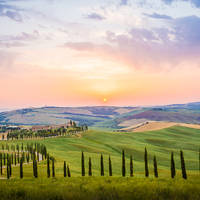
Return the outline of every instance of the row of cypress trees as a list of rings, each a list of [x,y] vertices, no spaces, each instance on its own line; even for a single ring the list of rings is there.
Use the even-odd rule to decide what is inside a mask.
[[[8,179],[11,177],[12,173],[12,165],[17,165],[17,163],[19,164],[20,168],[20,178],[23,178],[23,163],[25,162],[29,163],[31,159],[33,162],[33,174],[36,179],[38,177],[37,162],[41,161],[40,160],[40,156],[42,156],[42,160],[47,157],[47,149],[45,145],[37,143],[33,144],[34,143],[28,144],[25,147],[22,142],[21,147],[21,152],[20,149],[19,144],[16,145],[16,149],[14,144],[11,145],[11,150],[17,150],[17,152],[11,153],[11,154],[3,152],[4,153],[0,152],[0,174],[3,175],[3,166],[5,166],[6,164],[7,178]],[[6,145],[6,147],[2,146],[2,150],[4,151],[5,150],[9,151],[9,145]],[[54,171],[54,175],[55,177],[55,173]]]
[[[180,154],[181,165],[182,177],[187,180],[187,176],[183,152],[181,149]],[[148,155],[148,153],[146,147],[145,150],[144,154],[145,170],[145,177],[149,177]],[[176,174],[175,163],[174,158],[174,154],[172,151],[171,156],[171,178],[174,178]],[[125,177],[126,175],[126,169],[125,152],[126,151],[122,150],[122,176]],[[81,161],[81,175],[84,176],[85,176],[85,159],[84,152],[82,152]],[[153,158],[154,175],[157,179],[158,177],[158,170],[157,159],[155,155]],[[104,165],[103,156],[101,153],[100,160],[100,175],[103,176],[104,176]],[[91,176],[92,176],[92,164],[91,157],[89,157],[88,168],[88,175]],[[131,154],[130,159],[130,176],[133,177],[133,158]],[[110,155],[109,157],[109,163],[108,161],[109,167],[109,176],[111,176],[113,175],[112,170],[112,163]],[[200,152],[199,154],[199,159],[200,157]]]

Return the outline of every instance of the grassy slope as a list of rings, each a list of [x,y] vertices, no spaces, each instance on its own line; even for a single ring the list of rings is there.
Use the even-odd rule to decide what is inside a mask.
[[[104,154],[105,167],[106,175],[108,175],[108,155],[112,156],[113,171],[114,175],[121,176],[121,150],[125,149],[127,160],[127,175],[129,172],[129,156],[133,154],[134,160],[134,173],[138,176],[144,176],[144,163],[143,159],[144,155],[144,147],[147,147],[149,155],[149,161],[150,173],[153,174],[153,168],[152,159],[155,154],[157,157],[159,169],[159,174],[163,177],[169,177],[170,154],[171,150],[175,152],[176,167],[180,169],[179,151],[181,148],[184,152],[187,170],[190,170],[190,174],[196,174],[198,167],[198,154],[200,134],[200,130],[181,127],[174,127],[157,131],[134,133],[118,133],[110,132],[90,131],[84,134],[82,138],[76,138],[78,137],[70,138],[68,137],[40,140],[40,142],[46,144],[48,150],[56,159],[56,174],[58,177],[63,175],[63,160],[67,161],[71,168],[72,176],[80,176],[80,164],[81,162],[80,157],[82,149],[85,152],[86,170],[88,169],[88,157],[92,156],[93,174],[97,176],[99,174],[100,160],[99,162],[100,152]],[[43,170],[43,164],[40,164],[41,168],[39,171],[39,176],[46,176],[46,165]],[[25,172],[31,176],[32,172],[32,166],[25,166]],[[16,167],[16,174],[14,171],[14,175],[18,176],[18,170]]]
[[[7,200],[16,199],[41,200],[45,199],[48,200],[80,199],[97,200],[108,199],[106,200],[134,199],[138,200],[145,199],[151,200],[184,199],[188,199],[195,200],[200,199],[200,178],[198,170],[198,150],[199,146],[200,130],[180,127],[173,127],[164,130],[140,133],[115,133],[90,131],[81,138],[58,138],[42,140],[39,141],[46,144],[50,153],[56,157],[56,178],[46,179],[46,166],[45,162],[38,165],[39,179],[32,178],[32,165],[24,165],[24,180],[19,180],[19,167],[13,167],[13,175],[11,180],[0,180],[0,199]],[[172,150],[175,152],[176,166],[180,168],[179,155],[179,149],[183,149],[185,154],[186,166],[189,176],[188,180],[182,180],[179,169],[175,180],[170,179],[169,168],[169,155]],[[151,178],[144,178],[144,167],[143,158],[144,146],[148,147],[149,157],[152,161],[152,157],[156,153],[158,160],[160,178],[156,179],[152,177],[152,162],[150,162],[150,166]],[[118,177],[121,173],[121,149],[126,149],[127,161],[127,173],[129,172],[128,167],[129,162],[128,158],[131,153],[134,157],[134,178],[126,178]],[[80,176],[80,151],[85,150],[86,160],[88,162],[88,156],[92,156],[93,168],[93,172],[96,177],[73,177]],[[105,168],[107,176],[108,166],[107,160],[109,153],[112,157],[113,169],[115,177],[99,177],[99,161],[100,153],[104,154],[106,159]],[[66,160],[70,165],[72,172],[72,178],[62,178],[63,174],[63,160]],[[4,168],[4,176],[7,175]],[[89,168],[86,164],[86,170]]]

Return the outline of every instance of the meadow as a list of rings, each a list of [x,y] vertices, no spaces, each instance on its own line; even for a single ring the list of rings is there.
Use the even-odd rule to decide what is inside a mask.
[[[38,162],[38,179],[33,178],[33,171],[32,164],[24,164],[24,178],[20,181],[19,174],[19,166],[13,167],[12,178],[6,181],[6,169],[3,169],[3,175],[0,182],[0,190],[4,191],[8,188],[1,199],[43,199],[37,194],[40,193],[44,195],[46,199],[127,199],[156,199],[199,199],[200,195],[199,191],[200,187],[199,166],[199,152],[200,130],[189,128],[176,126],[156,131],[129,133],[107,132],[92,130],[87,131],[80,136],[70,136],[33,140],[24,140],[2,141],[0,145],[8,143],[9,145],[18,143],[19,145],[34,142],[38,142],[45,145],[49,154],[55,158],[55,178],[47,179],[47,172],[46,161]],[[188,177],[187,181],[181,178],[180,150],[183,150]],[[170,177],[170,155],[172,151],[175,153],[176,177],[172,180]],[[144,168],[144,148],[147,147],[150,177],[145,179]],[[64,160],[69,165],[72,178],[63,178],[63,164]],[[85,159],[86,177],[81,177],[81,152],[84,151]],[[125,150],[126,160],[126,177],[121,177],[122,169],[122,150]],[[157,156],[159,178],[154,178],[153,167],[153,155]],[[104,162],[105,177],[100,177],[100,155],[103,154]],[[108,157],[111,156],[113,172],[113,177],[108,177]],[[134,177],[129,177],[130,165],[130,155],[133,155],[133,161]],[[92,160],[92,169],[93,177],[88,177],[88,160],[90,156]],[[9,191],[13,194],[9,197]]]

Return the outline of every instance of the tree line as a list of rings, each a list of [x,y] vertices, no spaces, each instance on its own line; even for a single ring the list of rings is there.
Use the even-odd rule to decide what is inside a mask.
[[[41,138],[53,137],[60,136],[65,136],[78,133],[81,132],[89,130],[87,125],[82,125],[80,126],[75,126],[68,128],[64,128],[64,127],[52,129],[44,130],[40,130],[34,131],[26,129],[18,130],[10,130],[7,135],[7,140],[15,140],[24,139]]]
[[[12,143],[11,148],[7,143],[6,145],[2,144],[2,151],[4,152],[0,152],[0,174],[3,175],[3,168],[7,168],[6,169],[7,180],[8,178],[9,180],[12,175],[12,166],[16,166],[19,165],[20,167],[20,178],[23,178],[23,164],[33,162],[33,167],[35,174],[33,175],[37,176],[37,162],[40,162],[40,160],[43,160],[47,158],[47,149],[45,145],[44,144],[36,143],[35,144],[33,143],[30,144],[28,143],[25,145],[22,143],[20,147],[19,144],[13,145]]]
[[[28,164],[31,159],[33,166],[33,177],[38,178],[38,167],[37,165],[39,161],[39,155],[42,155],[42,160],[46,159],[47,175],[48,178],[56,176],[55,171],[55,158],[49,155],[47,152],[46,146],[42,144],[36,143],[27,144],[24,152],[24,147],[22,142],[21,149],[21,156],[19,156],[19,146],[17,143],[16,148],[17,152],[11,154],[11,155],[5,153],[0,153],[0,164],[1,176],[2,174],[2,166],[6,164],[7,170],[7,178],[9,179],[12,174],[12,164],[20,164],[20,178],[23,178],[23,164],[26,160]],[[148,178],[150,174],[149,171],[149,160],[148,155],[147,148],[145,148],[144,153],[144,175]],[[180,150],[180,155],[182,178],[187,179],[187,175],[185,163],[184,155],[182,150]],[[126,157],[125,152],[126,151],[122,150],[122,156],[121,173],[122,177],[127,176],[126,167]],[[171,178],[175,178],[176,174],[176,169],[174,157],[174,153],[171,151],[171,159],[170,166]],[[63,167],[63,177],[71,177],[71,173],[69,165],[64,160]],[[86,176],[85,159],[84,152],[81,152],[81,176]],[[134,176],[134,167],[133,158],[130,154],[129,163],[129,176],[132,177]],[[105,176],[104,160],[103,153],[100,156],[100,176]],[[157,159],[155,155],[153,158],[154,177],[157,178],[159,177]],[[108,158],[108,172],[109,176],[113,176],[112,163],[111,155]],[[88,176],[93,176],[92,167],[92,160],[89,156],[88,163]],[[200,170],[200,149],[199,151],[199,172]],[[14,149],[14,145],[10,147]],[[8,146],[6,144],[7,148],[8,150]],[[3,145],[2,148],[3,150]]]

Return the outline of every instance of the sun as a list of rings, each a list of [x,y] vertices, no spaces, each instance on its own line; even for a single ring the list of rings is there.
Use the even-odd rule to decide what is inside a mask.
[[[107,102],[107,98],[103,98],[103,102],[106,103]]]

